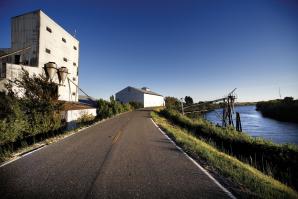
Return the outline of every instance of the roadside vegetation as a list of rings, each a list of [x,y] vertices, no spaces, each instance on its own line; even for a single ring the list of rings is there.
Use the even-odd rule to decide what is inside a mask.
[[[208,168],[223,176],[234,184],[237,188],[233,189],[237,196],[244,198],[298,198],[297,192],[268,175],[266,175],[252,166],[255,162],[254,156],[251,156],[250,164],[242,159],[244,158],[239,159],[233,156],[237,150],[241,150],[245,155],[245,150],[251,152],[256,147],[260,149],[268,149],[272,150],[270,156],[281,156],[277,153],[285,153],[292,151],[297,152],[297,149],[292,148],[289,146],[281,146],[268,143],[263,140],[255,140],[244,134],[228,129],[223,129],[213,126],[202,120],[193,120],[182,115],[176,111],[164,109],[166,110],[154,111],[151,113],[153,120],[180,146],[188,153],[199,161],[204,161],[208,166]],[[222,148],[219,144],[219,142],[223,144]],[[224,147],[230,145],[230,149]],[[263,150],[265,154],[267,150]],[[287,159],[289,157],[283,156]],[[266,147],[267,143],[269,148]]]
[[[192,119],[179,113],[178,111],[168,109],[164,109],[159,112],[160,115],[166,118],[174,124],[190,132],[195,136],[207,142],[223,152],[237,158],[241,161],[249,164],[264,173],[273,177],[278,180],[282,181],[284,183],[297,189],[298,185],[297,178],[298,180],[298,149],[297,145],[283,144],[275,144],[262,138],[254,138],[243,132],[239,132],[232,128],[226,128],[218,127],[201,118]]]
[[[62,123],[62,119],[60,113],[64,102],[59,102],[56,90],[57,88],[55,84],[50,82],[48,83],[45,76],[36,76],[30,77],[27,71],[23,70],[22,77],[21,79],[17,79],[7,84],[7,93],[3,92],[0,93],[0,146],[10,143],[19,142],[28,138],[36,139],[36,136],[41,137],[49,132],[54,133],[60,130]],[[19,87],[18,92],[13,88]],[[20,98],[21,92],[24,97]]]
[[[111,117],[120,113],[121,113],[134,110],[137,109],[142,108],[143,106],[141,103],[133,102],[128,103],[124,104],[119,102],[115,100],[114,96],[110,96],[110,101],[107,101],[103,99],[99,99],[98,102],[98,108],[97,113],[99,120]]]
[[[298,100],[294,100],[293,97],[285,97],[283,100],[279,99],[267,101],[258,102],[256,105],[257,110],[261,112],[265,117],[268,117],[282,121],[290,122],[294,122],[298,123]]]
[[[12,156],[10,155],[21,148],[27,147],[41,141],[57,136],[68,133],[65,122],[62,117],[64,102],[58,100],[57,84],[47,81],[47,79],[44,75],[34,76],[30,76],[26,70],[22,70],[21,78],[10,82],[6,86],[7,92],[0,92],[0,162],[4,161]],[[76,128],[82,128],[83,126],[90,125],[100,120],[106,119],[121,113],[129,111],[138,108],[143,105],[137,103],[123,104],[114,100],[112,95],[109,101],[101,99],[97,101],[97,117],[87,114],[80,117],[76,122]]]

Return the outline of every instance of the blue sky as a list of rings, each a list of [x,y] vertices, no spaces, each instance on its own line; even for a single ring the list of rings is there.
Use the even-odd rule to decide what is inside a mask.
[[[54,1],[28,0],[24,1],[10,0],[0,0],[0,47],[10,47],[10,17],[34,10],[41,9],[63,27],[72,34],[76,31],[76,36],[80,42],[80,86],[90,95],[100,98],[106,98],[127,86],[141,87],[146,86],[166,96],[182,97],[189,95],[193,97],[195,101],[213,99],[222,96],[236,87],[239,101],[254,101],[278,98],[278,91],[280,87],[282,96],[293,96],[298,99],[298,0],[250,0],[246,1],[218,0],[179,0],[169,0],[99,1]]]

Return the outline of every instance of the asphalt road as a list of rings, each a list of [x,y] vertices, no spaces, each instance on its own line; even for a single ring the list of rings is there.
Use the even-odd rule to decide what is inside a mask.
[[[228,198],[227,194],[168,140],[154,125],[151,120],[149,111],[141,110],[124,114],[84,130],[76,134],[19,159],[0,168],[0,198],[106,198]]]

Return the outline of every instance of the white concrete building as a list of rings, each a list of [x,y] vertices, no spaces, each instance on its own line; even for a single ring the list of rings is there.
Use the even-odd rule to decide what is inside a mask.
[[[144,107],[156,107],[163,106],[165,105],[164,98],[163,96],[157,93],[151,91],[149,88],[145,87],[144,87],[141,89],[136,88],[128,86],[124,89],[116,93],[116,100],[121,102],[124,103],[135,102],[142,103]]]
[[[40,10],[31,12],[11,18],[11,48],[7,49],[0,49],[0,54],[10,53],[30,46],[30,48],[3,59],[0,60],[0,90],[4,90],[4,83],[9,79],[18,78],[22,67],[28,71],[30,75],[37,74],[45,74],[45,67],[47,63],[54,62],[57,69],[65,67],[68,72],[67,77],[64,83],[59,80],[58,73],[56,69],[52,80],[57,83],[59,100],[77,102],[78,100],[78,89],[76,85],[78,85],[79,78],[78,74],[79,70],[79,41],[60,26]]]

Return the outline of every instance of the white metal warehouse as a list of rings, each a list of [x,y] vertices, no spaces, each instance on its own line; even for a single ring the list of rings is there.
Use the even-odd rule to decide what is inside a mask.
[[[164,106],[165,102],[164,101],[164,97],[161,95],[150,90],[149,88],[145,87],[141,88],[141,89],[128,86],[124,89],[116,93],[116,100],[122,102],[122,103],[137,102],[142,103],[144,107],[153,107]]]

